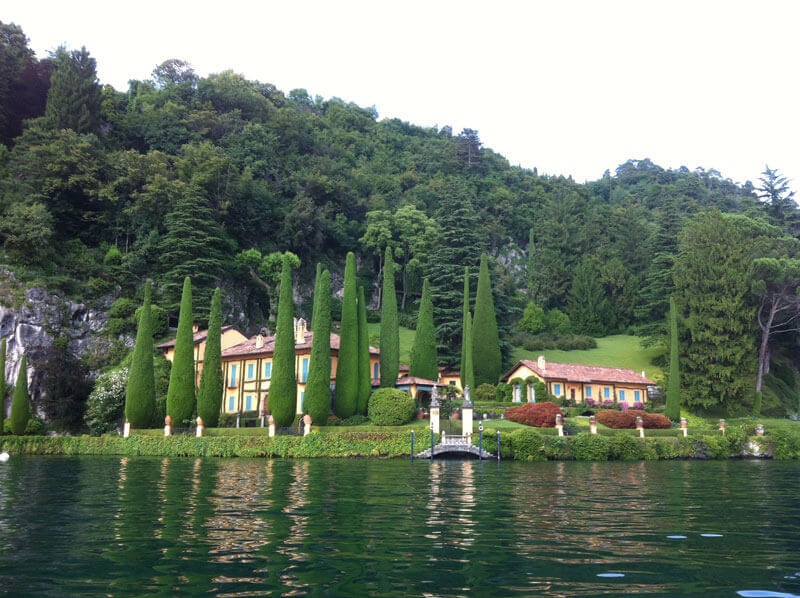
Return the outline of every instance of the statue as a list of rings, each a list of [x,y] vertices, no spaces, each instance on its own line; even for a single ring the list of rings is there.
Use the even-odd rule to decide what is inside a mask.
[[[471,397],[471,390],[468,384],[464,389],[464,395],[465,399],[463,405],[463,407],[472,408]]]

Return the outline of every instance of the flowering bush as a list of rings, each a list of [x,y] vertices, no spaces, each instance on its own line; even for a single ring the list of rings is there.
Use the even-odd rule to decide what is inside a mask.
[[[672,422],[664,416],[659,414],[652,414],[639,410],[629,409],[626,411],[602,410],[597,413],[597,421],[605,426],[616,429],[633,429],[636,425],[636,418],[641,417],[643,421],[643,427],[646,429],[660,429],[669,428]]]
[[[98,379],[94,388],[87,400],[84,421],[92,434],[98,436],[105,433],[115,431],[123,420],[124,416],[125,397],[128,374],[128,368],[123,368],[104,374]]]
[[[643,410],[644,408],[644,406],[642,402],[638,402],[638,401],[633,403],[633,408],[637,410]]]
[[[564,415],[555,403],[549,402],[541,402],[539,403],[529,403],[519,406],[506,409],[505,414],[505,418],[512,421],[526,425],[538,427],[554,427],[555,423],[556,415]]]

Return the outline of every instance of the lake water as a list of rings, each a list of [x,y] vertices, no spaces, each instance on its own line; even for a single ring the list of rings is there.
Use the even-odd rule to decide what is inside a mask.
[[[11,595],[96,596],[216,594],[230,597],[272,594],[356,596],[500,596],[523,595],[578,596],[638,594],[672,596],[800,595],[800,463],[744,461],[704,462],[546,463],[380,460],[287,460],[17,457],[0,466],[0,591]]]

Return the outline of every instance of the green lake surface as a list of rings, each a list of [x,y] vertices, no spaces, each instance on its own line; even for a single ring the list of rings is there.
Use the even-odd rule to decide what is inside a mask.
[[[590,463],[556,462],[543,463],[350,459],[281,460],[14,456],[0,467],[0,593],[17,596],[263,595],[404,596],[596,596],[649,595],[672,596],[800,596],[800,463],[763,461]]]

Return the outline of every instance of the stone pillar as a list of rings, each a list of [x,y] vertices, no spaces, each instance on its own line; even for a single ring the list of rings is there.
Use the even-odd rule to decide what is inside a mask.
[[[724,419],[720,419],[719,424],[719,429],[721,433],[724,437],[725,434],[726,428],[726,423]]]
[[[275,435],[275,428],[274,417],[270,414],[268,420],[269,429],[268,436],[270,437],[274,437]]]
[[[198,416],[197,418],[196,437],[199,437],[198,438],[203,436],[204,426],[202,418]]]
[[[639,432],[640,439],[641,438],[645,438],[644,430],[643,421],[641,417],[637,416],[636,419],[636,428]]]
[[[592,415],[589,419],[590,425],[590,433],[593,434],[597,434],[597,429],[596,416]]]
[[[307,414],[303,416],[304,430],[303,435],[306,436],[310,434],[311,430],[312,423],[312,419],[309,414]]]
[[[130,423],[126,418],[123,428],[123,437],[127,439],[130,435]]]
[[[563,417],[561,414],[557,414],[555,420],[555,427],[557,428],[558,432],[558,436],[564,436],[563,427]]]
[[[471,437],[473,426],[473,406],[471,402],[471,395],[469,386],[466,386],[464,390],[465,398],[462,408],[462,436],[465,436],[469,440]]]
[[[165,418],[164,436],[171,436],[171,416],[167,415]]]
[[[686,418],[681,418],[681,419],[680,423],[683,436],[683,437],[687,437],[688,435],[688,422]]]
[[[440,431],[440,405],[438,399],[438,388],[434,386],[432,393],[430,408],[430,426],[433,433],[438,434]]]
[[[760,437],[764,436],[764,428],[763,424],[758,424],[755,429],[756,435]]]

